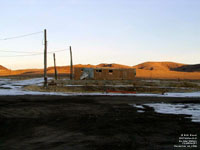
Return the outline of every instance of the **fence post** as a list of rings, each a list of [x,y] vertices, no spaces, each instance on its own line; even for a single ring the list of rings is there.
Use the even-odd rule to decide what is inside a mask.
[[[70,45],[70,80],[74,79],[73,78],[73,65],[72,54],[72,50]]]
[[[55,80],[57,80],[57,74],[56,61],[55,53],[53,53],[54,63],[54,68],[55,72],[54,70],[55,74]]]

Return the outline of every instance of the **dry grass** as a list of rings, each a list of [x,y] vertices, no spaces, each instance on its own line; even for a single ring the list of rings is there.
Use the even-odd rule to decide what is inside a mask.
[[[119,81],[110,81],[80,80],[56,80],[58,81],[50,82],[48,88],[45,88],[41,86],[32,85],[28,86],[25,87],[26,90],[36,91],[47,92],[62,92],[66,93],[73,92],[89,93],[93,92],[97,92],[118,91],[131,92],[142,93],[157,93],[161,94],[167,92],[186,92],[199,91],[200,87],[197,83],[193,82],[183,81],[174,81],[158,80],[154,81],[144,80],[137,80],[133,81],[129,80]]]

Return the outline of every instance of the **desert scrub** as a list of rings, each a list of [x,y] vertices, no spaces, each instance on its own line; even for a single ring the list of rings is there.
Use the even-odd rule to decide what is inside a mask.
[[[169,82],[169,86],[172,87],[185,87],[196,88],[200,88],[198,84],[190,82],[187,82],[186,81],[182,82],[170,83]]]

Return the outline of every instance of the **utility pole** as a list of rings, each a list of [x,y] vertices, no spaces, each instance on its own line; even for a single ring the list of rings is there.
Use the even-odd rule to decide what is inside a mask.
[[[72,51],[71,46],[69,47],[70,51],[70,80],[74,79],[73,78],[73,64],[72,55]]]
[[[57,80],[57,74],[56,61],[55,53],[53,53],[54,63],[55,76],[55,80]]]
[[[44,31],[44,87],[47,87],[47,33],[45,28]]]

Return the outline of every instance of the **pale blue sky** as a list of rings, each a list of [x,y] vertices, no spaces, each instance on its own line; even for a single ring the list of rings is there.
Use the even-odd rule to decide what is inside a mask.
[[[171,61],[190,64],[200,63],[200,0],[8,0],[0,0],[0,16],[1,20],[0,29],[0,39],[40,31],[46,28],[48,32],[48,50],[51,51],[63,49],[71,45],[73,49],[74,63],[79,64],[118,63],[132,66],[145,61]],[[24,38],[4,41],[0,41],[0,50],[23,51],[38,51],[43,52],[43,34],[36,35]],[[6,56],[23,55],[21,54],[0,52],[0,64],[12,69],[27,68],[43,68],[43,56],[13,57],[3,57]],[[57,57],[58,65],[69,65],[69,55],[67,51],[65,52],[56,53]],[[53,66],[51,53],[48,58],[48,66]]]

